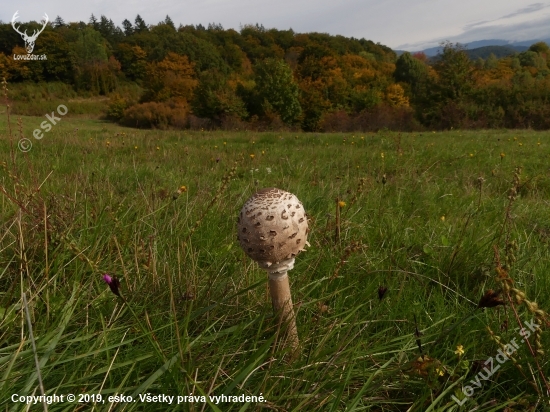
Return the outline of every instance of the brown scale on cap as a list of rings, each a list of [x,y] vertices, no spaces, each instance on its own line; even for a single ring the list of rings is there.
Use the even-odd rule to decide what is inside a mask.
[[[309,231],[306,214],[303,206],[296,196],[288,192],[275,188],[266,188],[260,190],[247,200],[241,210],[238,220],[238,239],[242,248],[249,257],[256,261],[274,263],[278,263],[284,260],[294,258],[304,247],[307,243],[307,235]]]

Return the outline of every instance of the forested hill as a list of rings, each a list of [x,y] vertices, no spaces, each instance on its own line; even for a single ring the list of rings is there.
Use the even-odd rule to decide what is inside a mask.
[[[169,17],[156,25],[149,25],[138,14],[133,23],[126,19],[120,27],[103,15],[98,20],[92,15],[88,23],[65,23],[59,16],[38,36],[33,54],[47,56],[47,60],[22,61],[13,56],[27,54],[22,39],[9,24],[0,24],[0,72],[10,83],[31,82],[64,82],[81,94],[109,96],[110,102],[106,112],[111,119],[133,126],[144,127],[237,127],[264,128],[291,127],[307,130],[372,130],[384,127],[399,129],[466,127],[550,127],[550,108],[547,97],[550,86],[548,46],[544,43],[532,46],[530,50],[515,56],[472,63],[461,48],[447,43],[438,62],[430,66],[426,56],[405,54],[399,57],[389,48],[373,41],[319,33],[296,33],[291,30],[267,29],[260,25],[247,25],[238,30],[225,29],[220,25],[176,26]],[[134,97],[121,93],[123,85],[138,84],[143,92]],[[41,27],[39,23],[21,24],[28,32]]]
[[[512,55],[518,54],[520,52],[527,51],[529,47],[521,46],[514,47],[507,45],[503,45],[501,46],[486,46],[475,48],[470,50],[466,50],[466,52],[471,59],[473,60],[481,58],[486,59],[492,54],[498,58],[506,57]]]

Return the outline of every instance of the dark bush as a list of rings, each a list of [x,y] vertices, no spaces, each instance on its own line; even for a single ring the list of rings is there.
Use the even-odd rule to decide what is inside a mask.
[[[382,129],[405,131],[414,131],[423,129],[422,125],[414,118],[414,112],[408,107],[393,107],[385,105],[381,105],[368,110],[363,111],[357,115],[353,116],[343,111],[337,111],[328,113],[324,115],[321,121],[321,127],[324,132],[343,132],[360,131],[364,132],[375,131]]]
[[[190,129],[197,130],[211,130],[216,128],[216,125],[212,119],[198,117],[194,115],[189,115],[188,118],[188,125]]]
[[[186,128],[189,122],[188,115],[188,107],[182,104],[149,102],[134,105],[125,110],[121,120],[121,124],[132,127],[143,128],[151,128],[166,129],[170,127],[181,128]]]

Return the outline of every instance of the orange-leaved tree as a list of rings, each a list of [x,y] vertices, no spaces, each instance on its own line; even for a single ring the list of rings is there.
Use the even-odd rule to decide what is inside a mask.
[[[194,64],[189,61],[188,57],[169,52],[165,58],[159,62],[154,62],[147,65],[146,76],[148,83],[144,84],[146,90],[141,100],[145,102],[153,101],[158,102],[165,102],[169,100],[185,103],[189,102],[193,96],[193,90],[197,86],[198,82],[195,75]]]

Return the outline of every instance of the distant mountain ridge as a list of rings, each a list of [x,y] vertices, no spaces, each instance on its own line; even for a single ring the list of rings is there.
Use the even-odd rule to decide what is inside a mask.
[[[504,57],[515,52],[521,52],[526,50],[533,44],[542,41],[550,45],[550,38],[538,39],[516,42],[511,42],[506,40],[498,39],[480,40],[467,43],[463,43],[470,58],[477,58],[479,57],[486,58],[491,52],[498,57]],[[428,57],[434,57],[442,50],[441,46],[437,46],[418,51],[410,52],[411,53],[423,52]],[[398,56],[406,51],[401,50],[394,50]]]
[[[506,45],[496,46],[493,45],[489,46],[478,47],[473,49],[466,49],[466,53],[471,60],[476,60],[479,58],[486,59],[492,54],[497,58],[501,58],[509,56],[521,52],[528,50],[528,46],[512,46]]]

